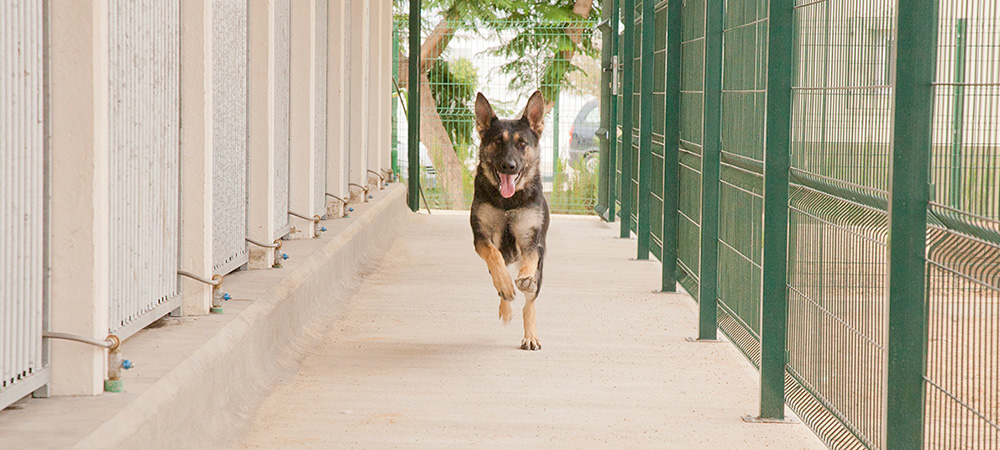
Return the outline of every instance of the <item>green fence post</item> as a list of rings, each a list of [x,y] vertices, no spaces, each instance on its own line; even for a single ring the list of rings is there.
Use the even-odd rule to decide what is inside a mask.
[[[960,208],[963,190],[962,179],[962,151],[964,144],[964,121],[965,79],[966,52],[967,40],[966,35],[967,19],[961,18],[956,22],[956,43],[954,69],[954,79],[953,116],[952,133],[951,178],[949,183],[950,193],[950,207]]]
[[[890,166],[888,253],[888,310],[886,430],[886,450],[923,449],[925,355],[927,346],[925,291],[927,212],[930,194],[929,181],[933,115],[938,19],[938,0],[897,0],[895,33],[896,39],[895,71],[892,150]]]
[[[420,77],[419,73],[420,51],[420,28],[421,0],[410,0],[409,25],[409,43],[408,104],[408,183],[407,204],[413,212],[419,211],[419,169],[420,165],[419,154],[419,114],[420,110],[419,93]]]
[[[703,114],[701,225],[700,247],[699,292],[699,340],[717,340],[718,285],[719,207],[721,148],[721,110],[723,53],[724,0],[707,0],[706,8]]]
[[[637,218],[637,260],[648,260],[650,251],[650,205],[651,183],[652,139],[653,88],[655,30],[655,0],[644,0],[642,4],[642,23],[640,107],[639,127],[640,131],[639,142]]]
[[[632,119],[633,97],[634,54],[634,0],[623,0],[621,4],[622,8],[622,21],[624,25],[622,58],[623,62],[622,103],[622,117],[621,170],[620,215],[621,219],[620,238],[630,238],[631,228],[631,169],[633,162],[631,157],[633,117]]]
[[[620,8],[619,0],[611,0],[611,21],[609,25],[611,30],[611,49],[612,85],[608,136],[608,156],[607,162],[608,170],[608,208],[607,217],[609,222],[614,222],[616,215],[616,192],[617,160],[618,144],[617,140],[618,126],[618,98],[621,88],[618,77],[620,59],[618,38],[619,40]]]
[[[602,20],[598,25],[602,38],[601,58],[600,105],[600,126],[595,133],[599,141],[599,166],[597,203],[594,208],[596,212],[607,220],[606,216],[608,199],[608,159],[610,128],[610,121],[609,114],[611,99],[611,76],[613,72],[611,66],[612,59],[611,50],[611,24],[610,20],[611,8],[604,8],[602,12]]]
[[[661,268],[661,292],[676,292],[677,276],[679,209],[679,193],[680,187],[679,174],[680,116],[681,54],[683,0],[669,0],[667,13],[665,79],[664,86],[665,94],[664,155],[663,205]]]
[[[787,326],[787,267],[788,249],[787,245],[790,145],[792,66],[789,62],[794,60],[795,29],[793,23],[794,0],[769,0],[768,48],[766,102],[766,135],[764,163],[762,293],[761,316],[761,361],[760,420],[784,420],[785,377]]]

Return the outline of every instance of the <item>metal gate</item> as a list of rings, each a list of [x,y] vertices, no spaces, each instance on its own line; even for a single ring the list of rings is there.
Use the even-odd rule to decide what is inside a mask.
[[[213,83],[213,271],[217,274],[225,274],[247,262],[248,254],[245,238],[247,231],[248,105],[248,4],[246,0],[215,0],[213,4],[212,25],[213,52],[212,57]]]
[[[114,0],[109,3],[110,161],[110,331],[124,339],[180,305],[178,276],[179,244],[179,3],[172,0]]]
[[[273,206],[275,239],[288,233],[290,226],[288,214],[289,208],[289,121],[290,97],[289,93],[290,79],[290,0],[276,0],[275,5],[275,14],[274,46],[273,50],[275,82],[274,91],[274,132],[273,136],[274,166],[274,177]]]
[[[328,0],[317,0],[315,15],[315,42],[315,111],[314,118],[315,122],[314,165],[314,210],[319,212],[316,214],[324,215],[326,197],[327,131],[327,113],[328,109],[327,94],[327,73],[328,65],[327,61],[328,49]]]
[[[15,0],[0,3],[0,55],[0,123],[0,187],[0,257],[5,263],[0,270],[0,410],[49,382],[49,374],[42,341],[44,301],[44,182],[43,159],[44,153],[43,80],[43,7],[40,0]]]

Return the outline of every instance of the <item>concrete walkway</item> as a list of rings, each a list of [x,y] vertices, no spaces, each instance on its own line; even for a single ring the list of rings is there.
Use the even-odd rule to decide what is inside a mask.
[[[415,215],[378,270],[374,271],[320,344],[304,360],[297,373],[275,389],[258,410],[253,427],[239,448],[308,449],[363,448],[600,448],[753,449],[825,449],[804,425],[746,424],[739,416],[756,412],[755,375],[748,362],[728,343],[688,343],[683,338],[696,335],[695,303],[684,294],[652,294],[659,283],[659,263],[628,260],[635,252],[635,240],[616,239],[617,229],[594,218],[554,218],[549,234],[543,286],[538,305],[539,338],[545,349],[535,352],[519,350],[523,297],[518,293],[515,320],[505,327],[497,319],[498,298],[484,264],[474,252],[467,214]]]

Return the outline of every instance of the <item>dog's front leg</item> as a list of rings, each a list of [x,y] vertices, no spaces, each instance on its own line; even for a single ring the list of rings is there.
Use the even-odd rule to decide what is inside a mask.
[[[476,242],[476,251],[486,263],[496,289],[501,299],[499,310],[499,317],[504,323],[508,323],[511,319],[513,314],[511,304],[514,298],[514,285],[508,272],[502,255],[498,248],[490,242]]]
[[[540,350],[541,346],[537,335],[535,301],[539,292],[542,272],[542,262],[544,254],[544,247],[538,245],[533,240],[520,246],[522,254],[522,264],[516,282],[517,287],[524,293],[526,302],[523,309],[524,335],[521,345],[521,349],[528,350]]]

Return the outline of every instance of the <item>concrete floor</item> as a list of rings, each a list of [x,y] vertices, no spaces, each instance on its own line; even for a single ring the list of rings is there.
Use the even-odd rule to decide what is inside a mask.
[[[825,448],[803,424],[745,424],[739,417],[756,412],[757,393],[754,371],[729,343],[689,343],[683,338],[696,335],[695,303],[686,295],[651,293],[659,284],[659,264],[633,260],[636,241],[617,239],[617,224],[610,226],[594,218],[555,217],[549,233],[543,287],[538,302],[539,337],[544,349],[535,353],[518,349],[522,335],[519,310],[524,298],[518,293],[515,320],[503,327],[497,317],[498,298],[484,264],[474,252],[467,214],[438,213],[415,216],[376,272],[372,273],[317,348],[305,357],[296,375],[281,383],[258,409],[253,427],[239,448],[308,449],[349,448],[558,448],[811,449]]]

